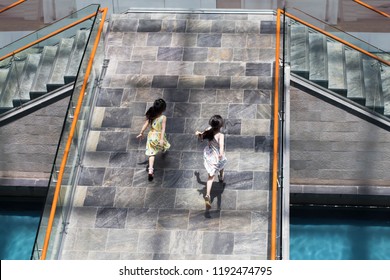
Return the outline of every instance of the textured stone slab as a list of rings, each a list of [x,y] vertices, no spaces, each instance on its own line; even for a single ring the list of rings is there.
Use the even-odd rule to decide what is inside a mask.
[[[201,232],[193,231],[175,231],[171,237],[170,250],[169,250],[171,254],[177,254],[180,256],[187,255],[187,258],[191,257],[193,258],[196,256],[201,254],[202,248],[202,238],[203,236]]]
[[[193,73],[196,75],[210,76],[214,76],[218,75],[219,71],[219,65],[218,63],[200,62],[195,62],[194,64],[194,68]]]
[[[260,33],[263,34],[276,34],[276,22],[274,21],[270,21],[262,20],[260,26]]]
[[[181,209],[160,209],[159,212],[157,223],[157,228],[161,230],[161,229],[166,230],[185,230],[188,228],[189,214],[189,210]]]
[[[176,190],[168,189],[163,188],[165,189],[148,188],[146,193],[145,202],[145,207],[150,208],[174,208]]]
[[[195,62],[185,62],[181,61],[175,62],[170,61],[169,63],[168,61],[167,75],[190,75],[193,73],[194,63]]]
[[[234,33],[235,31],[235,21],[225,20],[213,20],[212,23],[211,28],[211,32],[214,33]]]
[[[112,167],[131,167],[135,168],[137,163],[137,154],[139,153],[132,151],[128,152],[116,152],[111,154],[109,161],[109,166]]]
[[[260,56],[260,52],[261,52],[259,48],[234,48],[234,53],[233,60],[242,62],[249,61],[251,62],[258,61]]]
[[[126,228],[131,229],[155,229],[157,226],[158,209],[142,208],[129,208],[127,212],[126,224]]]
[[[200,112],[201,106],[200,104],[181,103],[177,103],[174,110],[174,117],[198,117],[200,116]]]
[[[267,237],[265,233],[237,233],[235,234],[234,245],[234,252],[232,253],[239,255],[257,255],[264,254],[268,251],[267,246]]]
[[[250,104],[270,104],[271,100],[271,92],[268,90],[244,90],[244,92],[243,103]]]
[[[247,63],[246,66],[246,76],[271,76],[271,64],[269,63]]]
[[[204,231],[219,231],[219,225],[220,211],[218,210],[213,210],[209,211],[203,210],[190,210],[189,221],[189,230]]]
[[[157,88],[177,88],[178,82],[178,76],[166,76],[156,75],[158,76],[153,76],[152,83],[152,87]]]
[[[138,240],[139,236],[139,232],[137,231],[125,229],[124,230],[110,229],[108,233],[106,250],[109,252],[136,252],[137,250]]]
[[[234,245],[234,234],[232,233],[206,232],[204,234],[202,248],[202,253],[205,254],[229,255],[233,253]]]
[[[98,106],[105,107],[118,107],[120,106],[123,95],[123,91],[122,87],[117,89],[103,89],[98,96],[96,105]]]
[[[105,169],[105,168],[84,167],[83,167],[81,171],[80,178],[78,184],[78,185],[91,186],[101,185],[103,181]]]
[[[148,36],[147,42],[147,46],[158,46],[160,47],[165,46],[169,46],[171,45],[172,35],[171,33],[149,33]]]
[[[243,42],[246,42],[247,38],[247,35],[245,34],[222,34],[222,40],[221,47],[226,48],[240,48],[243,46]]]
[[[207,76],[205,82],[205,88],[208,89],[229,89],[231,84],[231,79],[230,77],[216,76]]]
[[[199,20],[195,20],[189,19],[187,22],[187,27],[186,32],[191,33],[209,33],[211,29],[211,21]]]
[[[209,48],[208,55],[208,61],[216,62],[223,61],[232,61],[233,59],[233,48]]]
[[[242,210],[264,211],[268,211],[268,191],[256,190],[245,190],[247,191],[238,192],[237,201],[237,209]]]
[[[216,94],[217,90],[213,89],[191,89],[190,92],[190,97],[189,102],[196,103],[208,103],[206,104],[215,103],[216,101]]]
[[[83,206],[113,206],[114,202],[115,194],[116,189],[111,187],[104,188],[98,187],[88,187],[87,190]]]
[[[91,251],[98,250],[102,248],[105,248],[105,244],[107,239],[108,233],[108,229],[84,229],[82,228],[78,230],[76,235],[74,244],[74,248],[81,251]]]
[[[198,34],[197,42],[197,46],[200,47],[221,47],[221,42],[222,34],[216,34],[210,33],[212,34]]]
[[[185,32],[187,24],[187,21],[182,19],[174,20],[165,19],[162,23],[162,27],[161,31],[164,32],[173,32],[171,33],[178,32]]]
[[[258,80],[257,77],[231,77],[231,88],[234,89],[257,89],[258,84]]]
[[[162,24],[162,20],[156,20],[140,19],[139,22],[137,30],[137,32],[157,32],[161,31]]]
[[[139,254],[140,253],[169,253],[169,246],[171,238],[171,232],[169,231],[141,231],[140,234],[138,249]]]
[[[196,89],[196,88],[200,89],[204,88],[205,84],[205,77],[203,76],[180,76],[179,79],[178,86],[176,87],[180,88],[191,89]]]
[[[223,210],[225,211],[221,211],[221,218],[220,231],[225,232],[247,232],[251,230],[251,212],[249,211],[227,211]]]
[[[165,173],[163,184],[162,186],[166,188],[192,188],[194,175],[192,171],[188,170],[187,171],[183,170],[166,170]]]
[[[127,88],[144,88],[142,87],[150,88],[152,85],[153,76],[142,75],[127,75],[125,80],[125,84],[124,87]]]
[[[242,33],[249,34],[253,33],[255,34],[259,34],[260,30],[260,22],[258,21],[248,20],[246,21],[236,21],[236,25],[235,29],[236,33]]]
[[[188,48],[186,47],[184,48],[183,61],[206,61],[207,59],[208,49],[206,48]]]
[[[131,185],[128,186],[130,187],[125,187],[117,188],[114,204],[115,207],[124,208],[140,208],[144,207],[144,202],[145,198],[146,190],[145,188],[137,188],[131,187]]]
[[[194,47],[196,46],[197,38],[197,34],[179,33],[174,33],[173,35],[172,42],[172,46],[183,47]]]
[[[158,50],[157,56],[157,60],[170,61],[181,61],[183,57],[183,48],[179,47],[159,47]]]
[[[97,211],[95,227],[98,228],[124,228],[127,212],[127,210],[122,208],[101,208]]]

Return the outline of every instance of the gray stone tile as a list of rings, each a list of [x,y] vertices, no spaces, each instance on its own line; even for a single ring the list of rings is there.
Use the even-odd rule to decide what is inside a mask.
[[[193,20],[191,19],[187,21],[187,27],[186,32],[189,33],[209,33],[211,30],[211,21],[197,20]]]
[[[97,211],[95,227],[98,228],[124,228],[125,226],[126,217],[127,213],[127,209],[119,208],[101,208]]]
[[[241,123],[241,134],[244,135],[270,135],[271,127],[270,128],[271,122],[271,121],[267,119],[243,119]]]
[[[101,131],[100,135],[96,150],[99,151],[121,151],[125,152],[127,149],[127,144],[129,140],[129,133],[123,132],[109,132]]]
[[[188,89],[164,89],[163,95],[163,99],[167,102],[188,102],[189,98],[189,94],[190,90]]]
[[[95,224],[96,216],[98,207],[73,207],[72,209],[72,213],[69,222],[69,228],[93,228]]]
[[[242,171],[246,170],[261,171],[266,171],[270,169],[269,157],[270,157],[269,153],[241,153],[240,156],[239,162],[240,170]]]
[[[188,170],[166,170],[164,175],[164,179],[162,187],[167,188],[192,188],[193,184],[193,180],[194,176],[192,171]]]
[[[122,167],[124,168],[106,168],[103,181],[101,185],[105,187],[127,187],[131,186],[133,178],[134,173],[134,169],[130,168]]]
[[[145,207],[150,208],[174,208],[176,192],[176,190],[174,189],[147,188],[145,200]]]
[[[268,234],[269,230],[269,222],[271,218],[271,214],[269,212],[253,211],[252,214],[252,232],[262,232]]]
[[[274,39],[273,41],[274,36],[272,35],[263,34],[261,35],[251,34],[248,38],[247,43],[247,47],[252,48],[259,48],[261,49],[266,48],[270,48],[274,47]]]
[[[109,167],[131,167],[135,168],[137,163],[137,152],[133,151],[129,151],[129,152],[112,152],[109,161]]]
[[[138,25],[138,21],[137,19],[123,18],[114,19],[111,27],[111,31],[114,32],[133,32],[137,30]]]
[[[172,35],[171,33],[149,33],[148,36],[147,42],[147,46],[158,46],[160,47],[165,46],[169,46],[171,45]]]
[[[162,24],[162,20],[156,20],[140,19],[139,22],[137,30],[137,32],[157,32],[161,31]]]
[[[261,21],[260,29],[260,33],[263,34],[276,34],[276,22],[274,21]]]
[[[86,152],[83,159],[83,165],[86,167],[107,167],[109,164],[109,159],[111,155],[111,153],[109,152]]]
[[[245,73],[245,63],[241,62],[224,62],[220,63],[219,75],[224,76],[243,76]]]
[[[123,96],[123,88],[105,88],[107,89],[102,89],[99,93],[96,103],[96,106],[105,107],[118,107],[121,105],[121,101]]]
[[[117,66],[115,73],[116,74],[139,74],[141,73],[141,69],[142,63],[141,61],[118,61]]]
[[[181,164],[181,168],[184,169],[198,169],[203,170],[203,152],[184,152],[182,153]]]
[[[157,56],[157,60],[168,61],[181,61],[183,57],[183,53],[184,51],[182,47],[159,47],[158,50]]]
[[[173,151],[193,151],[197,150],[198,145],[198,141],[197,137],[193,134],[183,134],[179,133],[181,134],[171,134],[169,138],[170,144],[171,142],[171,146],[170,150]]]
[[[206,76],[205,84],[205,88],[208,89],[229,89],[231,84],[231,77],[215,76]]]
[[[229,135],[229,137],[226,137],[225,144],[226,142],[226,150],[230,151],[239,152],[254,152],[255,150],[255,137],[251,136],[241,136]]]
[[[243,102],[247,104],[270,104],[271,100],[271,91],[267,90],[245,90],[244,93],[244,100]]]
[[[243,61],[241,62],[249,61],[251,62],[258,61],[260,56],[260,49],[256,48],[234,48],[234,55],[233,60],[236,61]]]
[[[123,107],[130,106],[135,99],[136,93],[136,89],[131,89],[127,88],[123,90],[123,95],[121,103],[121,107]]]
[[[253,21],[250,20],[246,21],[237,21],[236,24],[236,33],[240,33],[251,34],[251,33],[258,34],[260,33],[260,22],[258,21]]]
[[[121,88],[125,87],[126,83],[126,76],[128,75],[122,74],[112,74],[110,77],[110,81],[108,87],[115,88]]]
[[[216,114],[218,114],[222,116],[225,119],[228,114],[228,104],[202,104],[201,111],[201,118],[209,119],[212,116]],[[207,121],[206,124],[208,123]]]
[[[168,124],[166,128],[166,133],[183,133],[184,131],[185,123],[185,119],[183,118],[177,117],[179,118],[174,117],[176,118],[168,118],[167,121]]]
[[[116,260],[120,258],[120,252],[110,252],[102,251],[98,250],[100,251],[91,251],[88,253],[88,257],[87,260]]]
[[[199,104],[180,103],[176,103],[174,111],[174,117],[178,117],[185,118],[191,117],[193,118],[200,117],[200,113],[201,105]]]
[[[217,90],[215,89],[200,89],[202,90],[196,89],[191,89],[190,91],[190,95],[189,102],[194,103],[207,103],[205,104],[215,103],[216,101],[216,94]]]
[[[163,97],[163,93],[164,89],[148,88],[144,88],[146,89],[137,89],[136,93],[135,100],[139,102],[152,102],[157,99]],[[143,115],[149,107],[149,105],[146,105],[144,110]]]
[[[269,90],[273,90],[274,88],[274,79],[273,77],[269,77],[261,76],[262,77],[258,77],[259,82],[258,87],[260,89]]]
[[[179,77],[178,88],[191,89],[203,89],[205,84],[205,77],[203,76],[181,76]]]
[[[108,46],[107,51],[107,56],[110,57],[111,60],[126,61],[130,60],[130,58],[132,54],[133,49],[132,47],[118,46]]]
[[[219,63],[211,62],[195,62],[194,65],[194,69],[193,73],[196,75],[209,76],[217,76],[219,73]]]
[[[183,209],[160,209],[159,212],[157,223],[157,229],[162,230],[185,230],[188,228],[189,216],[189,210]]]
[[[257,108],[257,118],[260,119],[272,119],[272,109],[271,105],[267,104],[259,104]]]
[[[248,190],[244,191],[238,192],[237,201],[237,209],[240,210],[266,211],[268,211],[268,191],[258,190]]]
[[[208,55],[208,61],[214,62],[227,61],[232,61],[233,59],[233,48],[209,48]]]
[[[81,228],[77,230],[76,237],[74,245],[74,248],[80,251],[91,251],[98,250],[105,247],[109,229],[85,229]]]
[[[264,190],[270,190],[271,186],[270,181],[271,183],[271,173],[268,171],[257,171],[259,172],[254,172],[254,180],[253,189]]]
[[[169,253],[169,245],[171,241],[171,231],[141,231],[140,234],[139,240],[138,253]]]
[[[61,257],[61,260],[84,260],[88,259],[88,251],[77,251],[63,250],[60,257]]]
[[[148,181],[148,175],[146,171],[146,168],[147,160],[146,158],[144,165],[140,165],[138,166],[143,168],[139,169],[136,169],[134,175],[132,187],[143,188],[160,188],[162,184],[162,182],[164,171],[160,169],[155,168],[154,173],[154,178],[152,182]]]
[[[232,254],[234,249],[234,235],[233,233],[223,232],[205,232],[203,237],[202,252],[204,254],[209,254],[228,255]]]
[[[162,61],[144,61],[142,67],[142,69],[141,74],[146,75],[165,75],[167,71],[168,62]]]
[[[186,119],[185,128],[184,132],[189,134],[194,135],[194,134],[197,130],[202,131],[200,130],[205,130],[208,126],[208,122],[210,117],[206,117],[208,118],[188,118]],[[203,147],[203,142],[202,145]]]
[[[236,135],[240,135],[241,133],[241,119],[238,119],[229,118],[225,119],[225,125],[224,132],[227,134]]]
[[[237,211],[223,210],[221,212],[220,227],[220,231],[225,232],[250,232],[251,230],[251,212],[249,211]]]
[[[254,176],[252,171],[247,171],[241,172],[233,171],[226,171],[224,175],[224,181],[226,184],[226,188],[230,190],[245,190],[252,189]]]
[[[235,26],[236,22],[231,20],[213,20],[212,23],[211,28],[211,32],[214,33],[234,33],[235,31]]]
[[[125,87],[128,88],[150,88],[152,84],[152,81],[153,77],[148,75],[127,75],[125,81]]]
[[[242,48],[242,44],[247,41],[247,35],[245,34],[222,34],[222,42],[221,46],[224,48]]]
[[[83,167],[81,171],[80,178],[78,182],[78,185],[85,186],[98,186],[102,184],[104,176],[105,168],[85,167]]]
[[[187,24],[186,20],[182,19],[173,20],[165,19],[162,23],[162,32],[173,32],[171,33],[180,32],[185,32],[186,28],[186,24]]]
[[[234,237],[234,249],[233,253],[239,255],[258,255],[263,252],[265,253],[268,251],[267,246],[267,238],[266,234],[258,233],[236,233]]]
[[[178,19],[195,20],[199,19],[200,18],[200,14],[195,13],[185,14],[178,13],[177,15],[176,13],[176,18]]]
[[[171,236],[170,250],[169,250],[171,254],[176,254],[179,256],[187,255],[187,257],[191,256],[195,256],[201,254],[202,248],[202,240],[203,236],[201,232],[191,231],[174,231],[172,237]]]
[[[271,76],[271,64],[269,63],[247,63],[246,68],[246,76]]]
[[[218,210],[212,210],[208,211],[204,210],[190,210],[189,219],[189,226],[188,230],[192,230],[201,232],[202,231],[219,231],[220,215],[220,211]]]
[[[140,208],[144,207],[145,196],[146,192],[146,188],[145,188],[123,187],[121,188],[117,188],[116,195],[114,203],[114,206],[118,208]]]
[[[168,64],[167,75],[191,75],[193,72],[194,62],[187,62],[179,61],[181,62],[170,61]]]
[[[165,169],[179,169],[180,165],[181,152],[179,151],[175,151],[170,149],[170,150],[163,155],[164,154],[159,154],[156,156],[155,165],[155,170],[159,172],[164,170]],[[169,139],[169,134],[168,136],[168,141]]]
[[[185,47],[184,50],[183,57],[183,61],[205,61],[207,60],[208,50],[207,48],[193,48]]]
[[[211,33],[209,34],[198,34],[197,42],[197,46],[200,47],[221,47],[221,42],[222,34],[219,34]]]
[[[125,253],[121,253],[120,258],[122,260],[152,260],[153,258],[153,253],[139,253],[123,252]]]
[[[241,90],[221,89],[222,90],[218,89],[217,92],[217,98],[216,102],[219,103],[242,103],[243,101],[243,91]]]
[[[264,153],[271,152],[273,148],[273,142],[271,137],[269,136],[256,136],[255,139],[255,151],[258,152],[262,152]]]
[[[229,113],[228,118],[231,119],[255,119],[256,117],[257,108],[256,105],[252,104],[230,104],[229,107]]]
[[[232,77],[231,80],[231,88],[234,89],[257,89],[258,83],[258,78],[256,77]]]
[[[88,186],[86,195],[83,206],[113,206],[116,188],[108,187],[103,188],[99,187],[89,187]]]
[[[168,76],[156,75],[158,76],[153,76],[152,85],[152,87],[157,88],[177,88],[178,82],[178,76]]]
[[[137,47],[146,46],[147,38],[148,33],[123,33],[123,37],[122,44],[124,46],[133,46]]]
[[[172,46],[183,47],[194,47],[196,46],[197,38],[197,34],[178,33],[174,33],[173,35],[172,42]]]
[[[202,20],[222,20],[224,18],[223,15],[224,14],[219,14],[217,13],[213,14],[209,13],[205,13],[203,14],[199,14],[199,19]]]
[[[275,60],[275,49],[273,48],[264,48],[260,50],[259,61],[264,62],[268,62],[273,64]]]
[[[129,229],[156,229],[157,225],[158,209],[138,208],[129,208],[127,212],[126,224],[126,228]]]
[[[203,196],[202,192],[201,194],[197,189],[177,189],[176,192],[175,208],[178,209],[205,209],[205,204]]]
[[[153,46],[150,46],[146,47],[134,47],[132,51],[131,58],[132,61],[145,61],[149,60],[151,61],[155,61],[157,57],[158,47]],[[120,60],[124,60],[126,59],[122,59]]]

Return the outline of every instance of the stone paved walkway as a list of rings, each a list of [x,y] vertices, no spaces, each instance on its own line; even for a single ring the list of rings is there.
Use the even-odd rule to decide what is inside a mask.
[[[112,16],[107,35],[106,57],[111,60],[95,107],[81,176],[75,194],[74,204],[60,259],[268,259],[270,225],[270,179],[272,143],[271,129],[274,50],[275,46],[274,16],[255,14],[131,13]],[[202,162],[203,144],[194,135],[195,130],[204,130],[211,115],[218,113],[226,119],[225,127],[227,164],[224,184],[215,181],[212,191],[212,210],[206,211],[203,197],[207,175]],[[157,158],[154,182],[147,181],[145,143],[136,139],[144,120],[144,112],[157,97],[167,100],[167,135],[172,147],[166,156]]]

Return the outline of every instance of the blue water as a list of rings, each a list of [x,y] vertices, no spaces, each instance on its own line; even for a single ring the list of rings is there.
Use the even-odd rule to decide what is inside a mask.
[[[295,207],[291,207],[290,224],[290,259],[295,260],[390,260],[390,209],[377,209],[335,208]]]
[[[30,260],[39,223],[41,212],[36,206],[27,208],[25,204],[21,209],[16,209],[19,207],[12,207],[12,209],[0,209],[0,260]]]

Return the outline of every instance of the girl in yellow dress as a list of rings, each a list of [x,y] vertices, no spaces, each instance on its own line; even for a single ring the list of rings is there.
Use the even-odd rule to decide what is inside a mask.
[[[162,99],[158,99],[154,101],[153,106],[148,109],[145,115],[146,116],[146,120],[142,128],[140,134],[136,137],[142,140],[144,136],[143,134],[146,129],[150,126],[149,134],[147,135],[146,148],[145,154],[148,156],[148,180],[152,182],[154,175],[154,170],[153,168],[156,154],[161,151],[166,152],[170,148],[170,144],[167,139],[165,131],[166,127],[166,116],[162,114],[166,108],[166,102]]]

